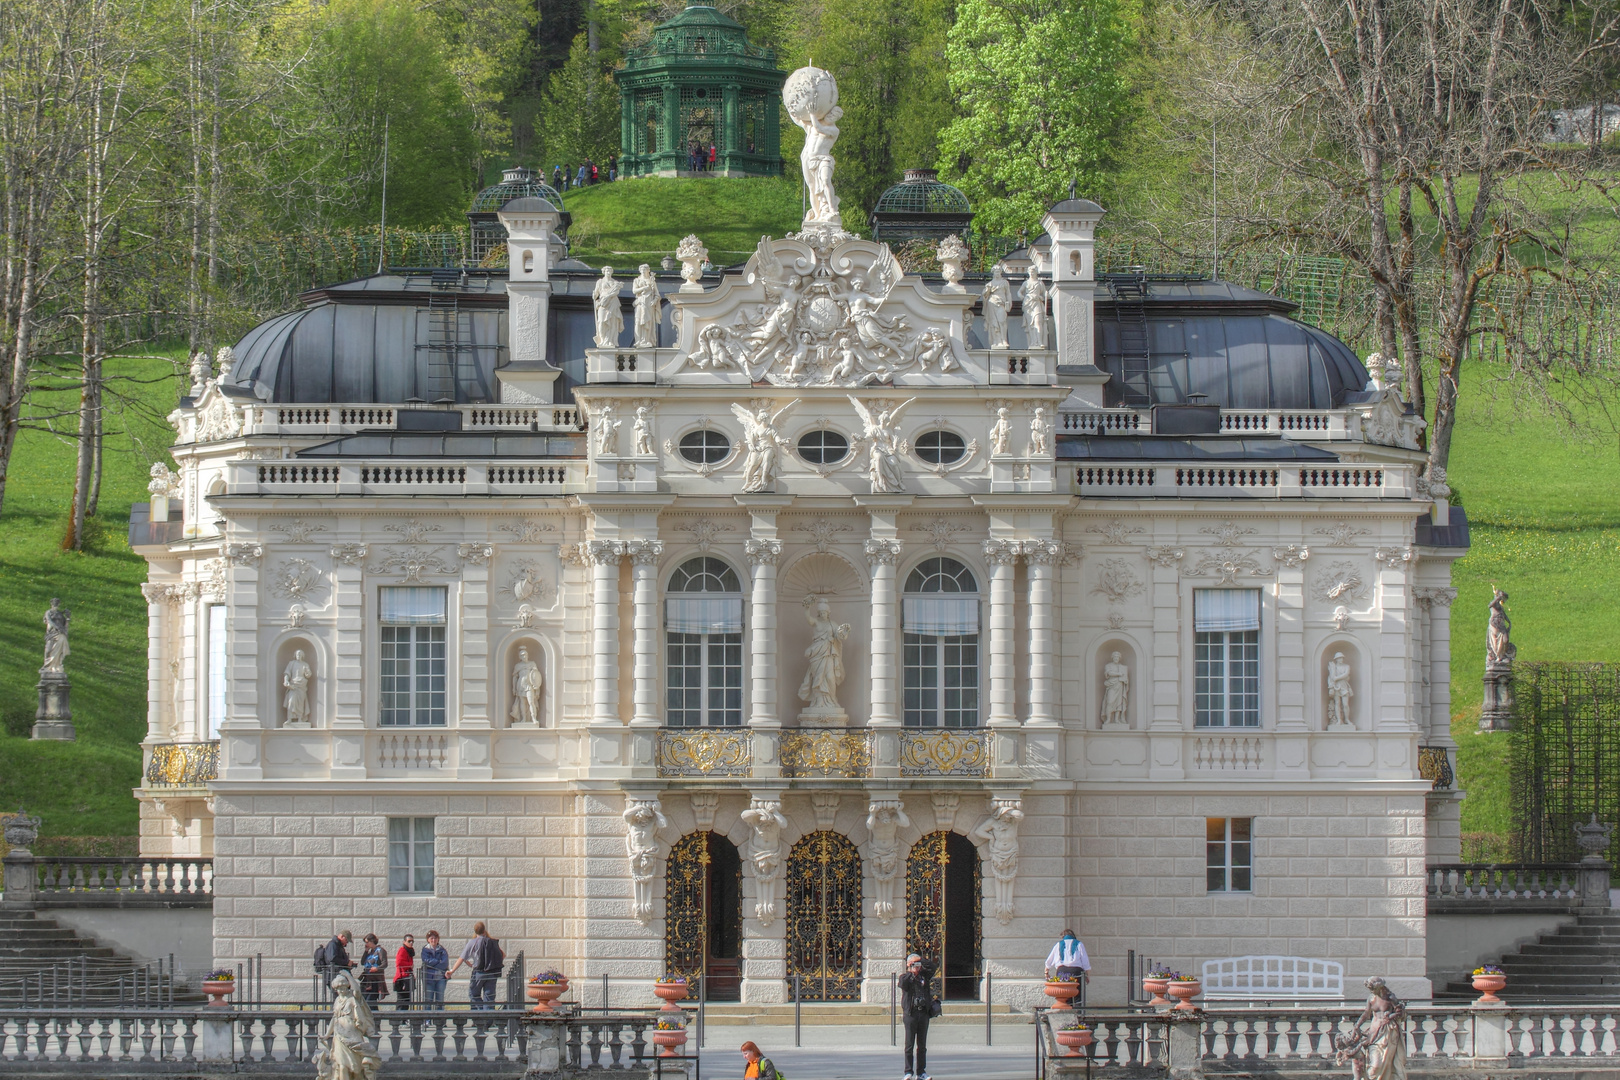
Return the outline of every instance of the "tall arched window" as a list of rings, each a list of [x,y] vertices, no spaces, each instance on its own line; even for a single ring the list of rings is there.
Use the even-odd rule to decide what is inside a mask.
[[[975,728],[979,721],[979,588],[970,570],[955,559],[936,557],[920,562],[907,577],[903,602],[904,691],[904,723],[909,728]]]
[[[666,723],[672,727],[740,727],[743,701],[742,590],[737,574],[721,560],[705,556],[688,560],[676,569],[668,584],[666,603]]]

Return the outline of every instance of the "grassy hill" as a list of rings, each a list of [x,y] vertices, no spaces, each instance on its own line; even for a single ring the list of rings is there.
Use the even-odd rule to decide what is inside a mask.
[[[618,261],[656,263],[663,255],[672,255],[682,237],[695,232],[709,249],[711,262],[720,267],[740,262],[753,252],[761,235],[781,236],[799,228],[804,216],[798,179],[690,179],[640,178],[561,192],[572,221],[569,233],[573,255],[595,266]]]

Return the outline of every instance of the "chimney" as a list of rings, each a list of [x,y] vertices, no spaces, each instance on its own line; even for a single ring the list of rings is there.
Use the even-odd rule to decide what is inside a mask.
[[[1063,367],[1082,367],[1095,365],[1094,335],[1095,228],[1105,213],[1102,207],[1091,201],[1072,197],[1053,206],[1042,219],[1042,227],[1050,237],[1054,330],[1058,366]]]
[[[526,197],[508,201],[496,215],[507,233],[510,363],[497,370],[502,402],[551,403],[552,385],[560,372],[547,363],[547,331],[550,294],[549,269],[561,257],[564,245],[555,233],[561,215],[546,198]]]

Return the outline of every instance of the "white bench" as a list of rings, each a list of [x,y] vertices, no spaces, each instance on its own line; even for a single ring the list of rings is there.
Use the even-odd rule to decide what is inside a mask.
[[[1250,955],[1205,961],[1202,966],[1202,996],[1206,1000],[1344,999],[1343,964],[1336,961],[1279,955]]]

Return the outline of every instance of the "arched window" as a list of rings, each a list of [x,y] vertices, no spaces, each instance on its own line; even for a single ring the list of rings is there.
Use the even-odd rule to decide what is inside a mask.
[[[938,556],[919,563],[907,577],[903,602],[904,724],[911,728],[973,728],[979,724],[979,602],[977,582],[969,568],[953,559]]]
[[[672,727],[736,727],[742,724],[742,583],[734,570],[720,559],[704,556],[683,562],[669,578],[666,600],[666,723]]]

